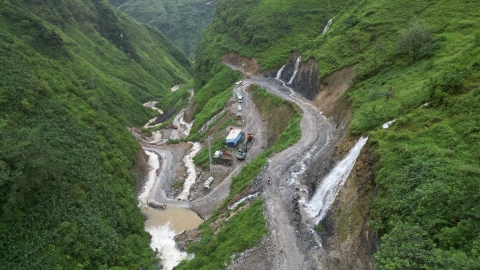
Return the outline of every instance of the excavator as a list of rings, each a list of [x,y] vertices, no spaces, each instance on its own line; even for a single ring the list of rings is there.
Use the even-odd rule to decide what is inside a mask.
[[[244,160],[246,157],[246,153],[248,152],[249,148],[248,144],[253,141],[253,136],[255,135],[251,133],[247,133],[246,137],[245,135],[245,140],[242,147],[239,149],[236,155],[237,159],[240,160]]]

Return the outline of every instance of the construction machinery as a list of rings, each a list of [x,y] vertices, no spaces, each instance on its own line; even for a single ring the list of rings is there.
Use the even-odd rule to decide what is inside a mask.
[[[243,144],[238,151],[236,155],[237,159],[242,160],[244,160],[246,157],[246,153],[248,152],[249,148],[249,142],[250,144],[253,140],[253,138],[254,134],[250,133],[247,133]]]
[[[234,159],[231,154],[227,151],[223,152],[219,150],[217,150],[214,154],[213,159],[213,163],[217,164],[221,164],[230,166],[232,164]]]

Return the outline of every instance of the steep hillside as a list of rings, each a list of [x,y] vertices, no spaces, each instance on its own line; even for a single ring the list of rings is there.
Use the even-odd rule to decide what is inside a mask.
[[[143,221],[135,194],[135,176],[130,170],[136,158],[138,144],[125,127],[142,125],[153,115],[152,111],[143,107],[141,102],[164,96],[172,85],[184,83],[192,77],[192,64],[175,46],[153,27],[142,25],[112,7],[106,0],[46,1],[4,1],[0,13],[0,264],[2,269],[109,269],[116,266],[125,269],[152,269],[156,259],[148,244],[149,236],[143,229]]]
[[[476,1],[467,0],[457,1],[325,1],[301,0],[292,2],[264,0],[220,1],[212,24],[206,32],[195,61],[196,69],[195,88],[199,96],[219,97],[222,93],[209,91],[208,86],[212,80],[224,72],[222,58],[226,53],[235,52],[245,57],[254,57],[264,75],[272,76],[285,64],[292,63],[301,56],[300,67],[309,61],[316,61],[321,82],[334,71],[353,66],[355,77],[345,78],[351,88],[345,94],[353,109],[350,130],[351,135],[368,135],[370,139],[369,149],[375,152],[376,159],[373,187],[368,196],[368,224],[381,236],[380,249],[374,256],[377,269],[428,269],[432,268],[475,269],[479,267],[480,230],[477,225],[480,221],[479,148],[479,128],[480,30],[479,9]],[[393,119],[397,120],[390,129],[381,129],[382,124]],[[332,18],[330,28],[324,28]]]
[[[111,0],[109,1],[121,10],[143,23],[149,24],[156,27],[185,53],[189,58],[193,59],[202,38],[202,33],[210,23],[213,17],[215,10],[215,6],[218,0],[191,0],[169,1],[152,1],[130,0],[125,1]]]

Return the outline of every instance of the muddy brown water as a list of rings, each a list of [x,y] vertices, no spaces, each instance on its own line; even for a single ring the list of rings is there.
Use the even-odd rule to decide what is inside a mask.
[[[196,212],[187,209],[181,208],[168,208],[164,210],[159,210],[147,207],[140,207],[143,213],[149,216],[148,220],[145,223],[145,228],[150,227],[163,226],[170,222],[170,228],[178,234],[185,230],[191,230],[197,228],[204,221],[198,216]]]

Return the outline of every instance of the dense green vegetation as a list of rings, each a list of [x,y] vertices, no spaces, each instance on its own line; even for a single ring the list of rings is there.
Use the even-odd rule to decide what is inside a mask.
[[[222,65],[223,66],[218,66],[218,71],[207,84],[197,90],[194,99],[194,110],[195,114],[194,117],[195,121],[192,128],[192,133],[198,132],[202,125],[217,113],[222,110],[226,103],[232,96],[233,83],[241,78],[240,72],[234,71],[227,67]]]
[[[125,127],[144,124],[153,114],[151,110],[143,107],[140,102],[159,97],[173,85],[184,83],[191,78],[191,65],[187,58],[154,28],[144,26],[112,8],[107,1],[1,1],[0,23],[0,264],[2,269],[114,269],[151,269],[156,259],[148,244],[149,236],[143,229],[143,221],[134,192],[135,177],[129,170],[135,160],[138,144]]]
[[[202,33],[211,22],[215,10],[215,6],[218,0],[188,0],[166,1],[119,0],[110,0],[111,3],[140,22],[152,25],[157,28],[187,55],[190,59],[194,59],[197,49],[202,38]]]
[[[376,177],[376,186],[372,192],[371,224],[382,236],[380,249],[375,256],[377,269],[479,269],[480,229],[480,199],[478,141],[480,121],[478,116],[480,37],[477,2],[472,0],[450,1],[407,0],[393,1],[325,1],[301,0],[292,2],[264,0],[219,1],[213,23],[206,31],[196,59],[195,89],[200,89],[216,74],[223,54],[232,51],[247,57],[256,57],[263,71],[281,67],[293,51],[299,51],[304,61],[310,58],[317,60],[322,78],[342,67],[354,65],[357,72],[352,87],[346,94],[354,109],[350,131],[353,135],[368,134],[379,156]],[[391,129],[380,130],[381,124],[393,119],[398,119]],[[335,17],[327,33],[322,34],[323,28],[329,19]]]

